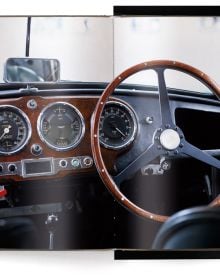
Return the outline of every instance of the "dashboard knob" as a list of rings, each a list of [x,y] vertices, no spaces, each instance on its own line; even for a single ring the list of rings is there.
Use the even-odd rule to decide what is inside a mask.
[[[63,168],[66,168],[68,163],[67,164],[67,160],[63,159],[59,161],[59,166]]]
[[[40,155],[41,154],[43,150],[41,146],[38,144],[33,144],[31,147],[31,153],[34,155]]]
[[[92,158],[90,157],[85,157],[83,160],[83,164],[88,167],[92,166],[93,162]]]
[[[17,168],[15,164],[9,164],[8,166],[8,170],[12,173],[14,173],[15,172]]]
[[[80,167],[80,163],[79,159],[75,158],[74,157],[71,161],[71,165],[75,168],[76,168]]]

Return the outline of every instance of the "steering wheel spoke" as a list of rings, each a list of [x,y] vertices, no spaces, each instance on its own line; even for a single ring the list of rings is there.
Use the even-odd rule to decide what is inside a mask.
[[[208,152],[203,151],[186,141],[184,141],[184,146],[182,150],[182,154],[183,153],[198,160],[214,167],[220,169],[220,161],[215,158],[207,153]]]
[[[127,179],[128,179],[131,177],[139,170],[144,166],[148,165],[151,161],[155,159],[159,156],[163,154],[165,152],[161,149],[158,149],[156,145],[154,144],[153,144],[141,154],[132,162],[124,169],[117,175],[113,177],[114,180],[117,185],[120,185],[120,183]]]
[[[172,118],[171,111],[170,107],[168,94],[164,74],[165,69],[163,68],[158,68],[154,70],[156,71],[158,78],[159,96],[160,108],[162,125],[165,127],[168,126],[174,126]]]

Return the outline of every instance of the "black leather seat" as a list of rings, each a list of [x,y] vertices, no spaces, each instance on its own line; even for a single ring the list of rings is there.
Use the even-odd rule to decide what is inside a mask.
[[[183,210],[175,214],[168,219],[162,226],[157,235],[153,244],[152,249],[160,250],[163,249],[195,249],[220,248],[220,208],[201,207],[191,208],[192,209]]]

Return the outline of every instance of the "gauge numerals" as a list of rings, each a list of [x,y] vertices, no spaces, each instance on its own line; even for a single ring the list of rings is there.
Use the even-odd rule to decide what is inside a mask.
[[[25,147],[29,140],[31,136],[31,127],[30,122],[28,118],[25,113],[16,107],[15,106],[7,105],[2,105],[4,106],[0,106],[0,154],[6,155],[10,155],[18,152]]]
[[[77,146],[81,140],[84,134],[85,130],[85,126],[83,118],[79,110],[70,104],[65,102],[57,102],[50,104],[44,108],[39,117],[37,126],[38,128],[38,133],[42,141],[44,141],[49,147],[58,151],[64,151],[69,150]]]
[[[116,101],[110,101],[106,104],[100,119],[99,134],[100,144],[106,148],[118,150],[123,148],[129,145],[134,141],[137,131],[137,118],[135,114],[131,108],[123,103]]]

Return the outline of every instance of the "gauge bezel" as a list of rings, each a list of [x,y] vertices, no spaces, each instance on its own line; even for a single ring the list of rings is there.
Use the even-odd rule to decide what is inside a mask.
[[[59,151],[68,151],[76,147],[81,141],[84,136],[85,132],[85,122],[83,117],[81,113],[76,107],[71,104],[67,102],[57,101],[59,102],[53,102],[46,106],[45,107],[40,113],[37,122],[37,128],[38,134],[42,142],[44,142],[46,145],[54,150]],[[62,105],[67,106],[73,109],[78,116],[80,120],[81,124],[81,132],[80,136],[76,142],[66,147],[57,147],[57,146],[52,144],[46,140],[42,133],[41,129],[41,125],[42,119],[46,110],[47,110],[55,105],[60,105],[58,104]]]
[[[25,113],[25,112],[18,108],[18,107],[11,105],[0,105],[0,111],[2,108],[6,110],[9,109],[10,111],[10,109],[19,115],[20,114],[23,118],[27,127],[27,133],[26,138],[22,145],[20,146],[16,149],[10,152],[7,152],[1,151],[1,147],[0,150],[0,155],[10,155],[15,154],[22,150],[28,143],[31,137],[32,133],[32,129],[30,121],[28,117]]]
[[[116,150],[124,149],[125,148],[131,145],[133,141],[134,141],[138,131],[138,118],[135,112],[131,106],[128,103],[114,100],[106,102],[102,112],[102,115],[105,109],[105,106],[113,104],[121,107],[127,111],[131,117],[134,126],[132,134],[127,141],[122,144],[123,145],[115,146],[107,144],[101,140],[101,138],[99,135],[99,141],[101,145],[102,146],[107,149]]]

